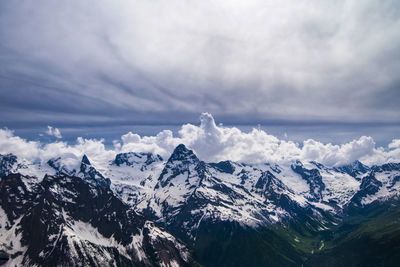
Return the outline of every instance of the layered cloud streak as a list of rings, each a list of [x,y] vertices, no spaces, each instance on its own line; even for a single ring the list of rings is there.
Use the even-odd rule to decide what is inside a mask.
[[[206,110],[231,123],[257,123],[273,120],[301,121],[398,122],[399,106],[399,80],[400,8],[398,1],[353,0],[323,1],[298,1],[292,0],[268,1],[181,1],[177,0],[165,1],[62,1],[41,0],[37,1],[1,1],[0,6],[0,118],[6,126],[33,124],[47,124],[65,125],[90,123],[100,125],[131,122],[170,123],[193,121],[200,112]]]

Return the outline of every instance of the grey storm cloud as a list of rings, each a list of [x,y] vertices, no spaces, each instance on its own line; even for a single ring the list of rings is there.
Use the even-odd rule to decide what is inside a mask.
[[[124,123],[134,122],[173,123],[196,120],[199,113],[207,111],[228,122],[237,123],[288,120],[286,121],[398,122],[400,93],[400,2],[367,0],[363,1],[184,1],[52,1],[1,1],[0,9],[0,122],[5,126],[27,123],[57,124]]]

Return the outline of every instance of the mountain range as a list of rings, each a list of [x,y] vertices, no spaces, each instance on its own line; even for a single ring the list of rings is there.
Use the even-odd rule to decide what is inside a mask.
[[[84,154],[78,165],[66,157],[53,158],[45,162],[30,162],[10,154],[0,155],[0,264],[7,266],[396,266],[400,261],[400,163],[389,163],[377,166],[367,166],[358,161],[342,166],[328,167],[316,162],[303,162],[251,164],[229,161],[213,163],[201,161],[194,152],[182,144],[176,147],[167,160],[156,154],[131,152],[118,154],[108,164],[98,165]]]

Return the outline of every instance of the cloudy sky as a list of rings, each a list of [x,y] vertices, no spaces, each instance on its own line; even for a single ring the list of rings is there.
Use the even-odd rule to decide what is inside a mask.
[[[235,1],[184,1],[180,0],[158,1],[50,1],[0,1],[0,118],[2,126],[12,127],[42,125],[125,125],[135,123],[149,124],[195,122],[201,112],[210,112],[221,121],[231,124],[262,123],[281,121],[350,122],[399,123],[400,105],[400,5],[399,1],[356,0],[352,1]]]
[[[180,125],[184,123],[197,123],[201,113],[207,112],[226,125],[260,125],[280,134],[279,138],[301,140],[318,137],[326,143],[352,142],[358,140],[368,145],[374,143],[396,146],[400,131],[400,1],[394,0],[304,1],[300,0],[260,1],[215,0],[211,1],[154,0],[132,1],[62,1],[41,0],[37,1],[0,1],[0,126],[3,130],[3,138],[10,138],[16,134],[4,129],[11,129],[23,136],[28,132],[60,142],[68,136],[75,138],[82,135],[99,138],[103,135],[118,139],[117,133],[132,131],[135,125],[147,125],[144,134],[162,132],[162,125],[175,125],[175,135],[183,129]],[[298,137],[300,127],[307,127],[309,136]]]

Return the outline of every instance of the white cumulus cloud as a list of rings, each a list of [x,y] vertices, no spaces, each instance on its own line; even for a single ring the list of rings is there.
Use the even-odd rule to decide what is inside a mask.
[[[12,153],[21,158],[31,161],[40,161],[44,163],[52,158],[61,157],[70,166],[79,164],[82,157],[85,153],[92,162],[101,168],[114,159],[117,153],[126,152],[149,152],[159,154],[167,159],[178,144],[183,143],[189,148],[194,150],[200,159],[210,163],[223,160],[230,160],[238,162],[259,164],[268,162],[282,164],[290,164],[296,160],[307,161],[315,161],[330,166],[339,166],[359,160],[368,165],[379,164],[390,162],[400,162],[400,139],[395,139],[386,147],[377,147],[372,137],[364,136],[344,144],[338,144],[324,143],[311,139],[306,140],[302,143],[298,143],[288,140],[282,140],[259,129],[255,128],[248,132],[244,132],[235,127],[226,127],[221,124],[216,124],[211,114],[203,113],[200,117],[200,125],[183,124],[175,137],[171,130],[164,130],[154,136],[143,136],[130,132],[121,136],[121,141],[115,140],[113,147],[107,148],[104,144],[104,140],[78,138],[75,144],[70,145],[65,142],[58,141],[46,144],[34,141],[29,141],[14,135],[12,131],[5,129],[0,130],[0,154]]]
[[[288,163],[298,159],[304,161],[314,161],[322,163],[328,166],[339,166],[358,160],[362,160],[369,164],[379,164],[387,162],[400,161],[400,147],[397,140],[393,140],[386,149],[381,147],[377,148],[372,137],[362,135],[360,138],[344,144],[327,144],[311,139],[306,140],[301,144],[288,140],[282,140],[259,129],[254,129],[249,132],[244,132],[235,127],[229,127],[217,126],[211,114],[203,113],[200,117],[200,125],[184,124],[175,138],[170,130],[166,130],[155,136],[141,136],[131,133],[122,136],[122,144],[121,151],[147,151],[157,153],[167,157],[176,145],[182,143],[194,150],[200,159],[207,161],[229,160],[250,163],[263,163],[267,162]]]
[[[53,136],[59,139],[63,137],[62,136],[61,133],[59,129],[54,127],[54,128],[51,126],[47,126],[48,130],[46,132],[49,136]]]

